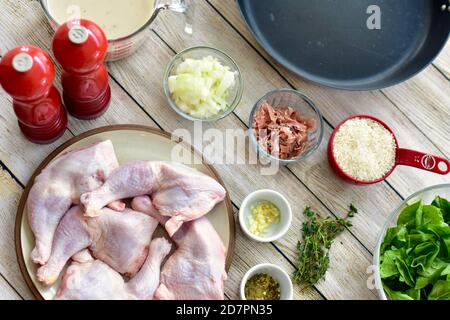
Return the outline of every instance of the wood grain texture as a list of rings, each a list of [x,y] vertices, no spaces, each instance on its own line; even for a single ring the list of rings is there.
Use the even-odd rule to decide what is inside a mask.
[[[1,228],[0,237],[0,298],[2,298],[2,288],[5,290],[5,294],[9,293],[13,289],[7,290],[8,285],[3,283],[2,276],[17,290],[23,298],[28,299],[33,298],[28,288],[25,284],[18,265],[14,248],[14,230],[15,212],[21,193],[22,189],[12,178],[8,172],[7,172],[0,165],[0,224]],[[16,292],[15,296],[19,296]]]
[[[435,61],[434,64],[450,81],[450,41],[448,41],[447,44],[441,53]]]
[[[23,140],[15,122],[15,118],[11,111],[4,115],[5,122],[11,122],[5,127],[5,136],[11,137],[9,143],[3,144],[7,139],[0,141],[1,159],[7,159],[7,164],[23,183],[27,181],[32,171],[46,155],[58,145],[72,136],[69,132],[57,142],[49,146],[37,146]],[[71,118],[69,126],[71,133],[78,134],[99,126],[118,123],[131,123],[157,126],[141,108],[115,82],[111,81],[113,95],[112,104],[107,113],[99,119],[91,121],[82,121]],[[226,293],[228,297],[237,298],[240,279],[248,267],[264,261],[281,261],[283,266],[288,263],[272,246],[262,246],[255,252],[259,254],[250,255],[245,261],[244,265],[239,258],[233,265],[226,283]],[[33,16],[21,21],[25,23],[21,27],[24,31],[19,38],[13,38],[11,43],[5,42],[1,45],[5,48],[11,48],[20,43],[31,43],[48,49],[51,36],[51,30],[46,23],[39,7],[35,7]],[[295,298],[312,299],[319,299],[320,295],[314,290],[299,290]],[[252,251],[253,244],[240,238],[236,246],[244,251]],[[10,98],[2,92],[0,97],[6,105],[10,102]],[[16,13],[27,17],[30,13],[24,4],[22,12]],[[35,158],[24,161],[31,149]],[[37,28],[42,28],[43,32],[36,34],[30,31]],[[165,103],[158,102],[157,106]],[[8,134],[8,130],[13,132]]]
[[[393,129],[398,129],[399,138],[402,133],[410,137],[412,133],[415,139],[421,135],[416,136],[413,131],[416,127],[413,121],[409,121],[405,114],[413,111],[404,112],[395,107],[380,91],[362,92],[351,92],[320,87],[303,80],[275,62],[259,44],[251,34],[240,14],[237,6],[233,0],[207,0],[210,5],[222,15],[245,39],[249,43],[287,79],[290,83],[300,90],[310,95],[322,110],[325,116],[334,127],[336,125],[348,115],[355,113],[362,113],[366,112],[371,113],[393,123]],[[433,71],[434,66],[430,66],[431,73],[428,77],[438,77],[436,81],[440,80],[446,87],[445,94],[450,88],[450,83]],[[436,62],[443,61],[450,61],[448,58],[450,48],[448,45]],[[446,123],[442,121],[434,124],[438,128],[444,137],[447,129]],[[422,115],[427,113],[429,106],[426,105],[414,113]],[[406,89],[402,94],[416,95],[415,89]],[[395,89],[403,86],[408,87],[407,82],[392,88]],[[428,90],[426,81],[423,81],[424,89]],[[409,80],[415,82],[420,76]],[[222,27],[222,36],[227,29]],[[395,121],[404,119],[397,125]],[[199,32],[205,31],[201,26]],[[440,152],[436,149],[430,151]],[[404,141],[413,140],[410,138]],[[446,105],[448,111],[449,105]],[[434,134],[431,139],[434,140]]]
[[[445,78],[431,66],[417,76],[402,84],[398,85],[387,91],[353,92],[334,90],[317,86],[301,79],[274,61],[253,37],[241,15],[234,0],[207,0],[220,14],[224,16],[235,29],[262,55],[294,86],[312,97],[318,104],[326,117],[334,126],[350,113],[367,113],[384,119],[394,125],[393,130],[397,132],[401,141],[403,132],[407,136],[413,134],[415,139],[405,139],[405,144],[410,140],[416,141],[420,136],[414,135],[413,131],[427,127],[432,127],[428,130],[424,130],[421,135],[427,137],[428,143],[432,141],[439,147],[441,152],[448,157],[448,124],[447,117],[440,117],[435,115],[442,109],[448,115],[450,107],[448,103],[448,94],[450,87],[449,77]],[[448,73],[450,69],[448,65],[450,61],[450,47],[448,44],[436,61],[436,63],[444,73]],[[401,97],[393,100],[390,96],[393,91]],[[401,126],[397,126],[398,118],[407,120]],[[421,99],[420,91],[427,93],[426,97]],[[428,152],[440,152],[435,148],[429,148]],[[408,101],[409,96],[413,97],[414,101]],[[432,97],[435,92],[439,92],[438,96]],[[446,99],[439,98],[446,94]],[[443,141],[443,137],[447,137],[447,141]],[[202,32],[204,28],[199,28]]]
[[[8,284],[4,278],[0,277],[0,300],[22,300],[22,299],[12,287]]]
[[[169,20],[159,19],[165,24],[156,30],[172,40],[171,45],[178,49],[191,42],[203,40],[214,45],[221,43],[239,59],[244,68],[248,65],[248,71],[259,79],[259,72],[271,75],[271,79],[277,79],[281,74],[286,81],[283,86],[292,85],[312,98],[333,128],[349,115],[363,113],[373,115],[387,122],[395,132],[402,147],[420,150],[440,155],[444,155],[420,129],[380,91],[364,92],[350,92],[321,87],[301,79],[274,61],[258,44],[247,28],[234,1],[208,0],[212,7],[219,12],[233,27],[220,23],[216,16],[203,14],[198,17],[198,32],[194,35],[194,39],[178,36],[168,28]],[[343,212],[348,204],[340,202],[341,198],[353,201],[362,208],[363,214],[356,217],[354,232],[369,249],[373,247],[376,237],[373,233],[379,232],[378,228],[392,209],[392,204],[401,200],[393,189],[384,183],[368,187],[354,186],[336,179],[330,172],[324,158],[315,155],[309,168],[317,170],[311,171],[303,167],[311,162],[291,167],[293,171],[298,175],[308,179],[302,181],[332,210],[338,212]],[[424,187],[449,181],[448,177],[440,176],[409,168],[398,168],[387,181],[404,197]],[[443,141],[448,140],[448,127],[444,120],[436,122],[440,132],[436,140]],[[266,68],[261,70],[254,61],[264,59],[278,70],[278,74]],[[398,94],[406,99],[418,99],[415,88],[409,88]],[[246,122],[252,105],[242,104],[237,111]],[[430,101],[422,103],[419,117],[429,118]],[[218,38],[203,25],[210,24],[218,25],[222,36]],[[243,42],[238,39],[241,34],[250,45],[258,51],[261,57],[252,53]],[[450,89],[450,82],[444,81],[443,85]],[[210,10],[206,6],[202,6],[203,12]],[[361,225],[369,222],[375,227]],[[407,88],[408,82],[400,86]],[[222,43],[220,39],[226,39]]]
[[[170,131],[180,128],[185,128],[193,135],[193,124],[181,118],[169,108],[160,88],[164,70],[157,66],[167,64],[174,55],[155,34],[149,31],[146,41],[141,49],[130,58],[110,65],[110,71],[117,81],[144,107],[165,130]],[[286,168],[282,168],[277,176],[261,176],[259,167],[254,165],[215,165],[230,191],[233,200],[238,206],[246,195],[255,190],[269,187],[286,195],[295,208],[295,218],[290,234],[276,244],[293,252],[299,239],[301,224],[303,220],[302,211],[306,205],[311,205],[324,214],[329,213],[316,198]],[[334,255],[339,262],[334,264],[329,273],[330,283],[337,284],[324,295],[328,298],[374,298],[374,294],[367,289],[365,281],[359,281],[366,276],[365,271],[370,263],[370,255],[357,240],[347,233],[342,236],[348,240],[336,244]],[[347,275],[338,270],[338,265],[343,265],[343,259],[350,254],[354,262],[353,269],[358,276],[351,290],[343,280]],[[212,124],[204,124],[203,129],[212,128],[217,129],[223,132],[229,128],[237,128],[246,129],[242,122],[234,115]],[[242,161],[246,156],[246,150],[236,150],[235,158]],[[147,58],[150,51],[153,59]]]
[[[322,111],[328,121],[335,126],[350,114],[361,113],[372,114],[387,121],[394,128],[403,146],[439,153],[439,151],[423,134],[418,131],[416,126],[408,119],[380,92],[347,92],[319,87],[302,80],[272,61],[272,65],[277,66],[279,72],[272,69],[240,36],[237,32],[219,16],[214,14],[215,10],[204,1],[199,1],[197,5],[196,31],[192,37],[187,37],[179,33],[182,28],[182,22],[177,20],[175,14],[169,13],[160,16],[154,26],[155,31],[177,52],[187,47],[200,44],[209,45],[220,48],[234,57],[243,70],[246,87],[244,98],[234,113],[245,123],[248,123],[249,114],[255,102],[266,92],[275,88],[287,87],[291,84],[311,97]],[[373,248],[378,234],[385,217],[391,213],[393,203],[398,203],[402,200],[388,184],[381,184],[365,188],[348,184],[335,177],[329,170],[325,151],[318,156],[317,154],[304,163],[289,167],[298,175],[308,179],[302,181],[333,212],[345,212],[351,200],[361,208],[362,213],[355,220],[355,226],[352,230],[367,248]],[[400,187],[401,194],[405,197],[415,191],[426,186],[444,182],[445,178],[409,168],[396,171],[388,180],[396,187]],[[251,44],[258,48],[257,44],[243,23],[234,2],[226,1],[213,1],[223,16],[239,20],[229,20],[234,27],[240,26],[244,29],[239,30]],[[269,61],[271,60],[261,48],[260,53]],[[371,193],[371,198],[366,196],[368,189]],[[333,128],[327,126],[328,132]]]
[[[442,154],[448,157],[450,156],[450,146],[449,142],[450,134],[450,127],[449,123],[450,115],[450,81],[446,78],[435,68],[431,66],[415,77],[402,84],[382,90],[386,95],[416,126],[423,134],[431,138],[436,147],[440,150]]]
[[[235,255],[225,290],[227,298],[238,299],[240,281],[244,273],[256,263],[269,262],[278,264],[291,273],[295,259],[295,246],[300,237],[301,224],[304,220],[302,210],[308,204],[323,215],[344,216],[350,201],[358,206],[360,213],[353,219],[354,227],[339,237],[331,251],[331,267],[325,282],[321,282],[316,289],[295,286],[295,299],[319,299],[323,296],[328,299],[373,299],[377,296],[367,288],[366,282],[370,275],[366,271],[371,263],[371,256],[377,236],[386,218],[403,197],[425,186],[448,181],[448,179],[401,167],[391,176],[388,182],[368,187],[359,187],[342,182],[329,169],[326,156],[326,142],[334,126],[349,115],[355,113],[368,113],[380,117],[391,125],[403,146],[448,156],[448,95],[449,83],[444,76],[449,74],[450,50],[449,45],[436,62],[434,69],[428,69],[417,78],[383,92],[347,92],[320,87],[299,78],[274,62],[256,42],[245,26],[233,0],[198,0],[195,32],[193,36],[182,34],[182,19],[175,14],[163,12],[149,31],[144,46],[132,57],[109,65],[113,95],[111,107],[102,118],[91,121],[81,121],[70,118],[69,131],[59,140],[50,146],[37,146],[22,139],[12,108],[4,108],[0,116],[0,159],[22,184],[26,183],[33,170],[55,147],[73,136],[99,126],[120,123],[133,123],[159,127],[169,132],[183,127],[193,133],[193,124],[181,118],[168,106],[161,88],[164,68],[174,54],[189,46],[202,44],[211,45],[231,54],[242,69],[245,82],[245,94],[234,114],[217,123],[205,125],[203,129],[212,128],[222,131],[231,128],[246,129],[250,111],[257,99],[271,89],[294,86],[311,97],[322,111],[328,123],[325,129],[325,140],[315,155],[305,162],[282,169],[276,177],[260,176],[261,167],[256,165],[215,165],[230,191],[233,202],[238,206],[249,192],[262,188],[272,188],[286,195],[294,208],[294,223],[286,237],[274,244],[258,244],[249,240],[238,230]],[[3,0],[0,15],[0,54],[19,44],[33,44],[48,49],[51,41],[52,31],[41,11],[38,1],[16,0]],[[0,272],[24,298],[30,297],[18,271],[16,261],[9,261],[13,247],[7,248],[8,238],[0,236],[0,259],[4,255],[7,262],[0,261]],[[0,219],[6,219],[13,214],[21,187],[7,174],[7,179],[19,191],[5,201],[0,197]],[[0,90],[0,105],[10,105],[10,98]],[[250,151],[236,150],[235,158],[245,160]],[[416,113],[410,114],[409,105],[421,106]],[[0,276],[0,291],[3,285]]]
[[[281,257],[280,253],[270,244],[257,243],[249,241],[243,233],[238,224],[238,218],[236,215],[236,227],[237,233],[235,251],[235,255],[228,275],[229,277],[226,282],[225,294],[232,300],[240,299],[239,290],[243,275],[252,267],[258,264],[270,262],[279,266],[291,274],[294,270],[293,266],[285,259]],[[310,290],[304,285],[294,285],[294,299],[298,300],[309,299],[323,299],[316,290]],[[267,260],[267,258],[271,258],[273,260]],[[235,208],[237,214],[238,208]],[[279,255],[278,259],[275,258]]]

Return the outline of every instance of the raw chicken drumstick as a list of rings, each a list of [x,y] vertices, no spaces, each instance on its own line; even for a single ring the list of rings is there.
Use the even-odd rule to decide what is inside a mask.
[[[74,255],[86,248],[90,249],[94,257],[104,262],[121,274],[132,276],[136,274],[146,259],[148,248],[152,235],[158,224],[156,220],[145,214],[126,209],[122,212],[117,212],[106,208],[102,209],[102,213],[99,217],[93,218],[85,217],[79,207],[73,207],[63,218],[55,233],[52,252],[47,264],[39,268],[37,274],[38,280],[47,285],[51,285],[56,281],[67,262]]]
[[[180,229],[171,239],[177,244],[177,249],[168,259],[164,265],[161,272],[161,283],[155,293],[154,298],[160,300],[224,300],[224,281],[227,277],[225,269],[226,254],[226,250],[221,239],[206,217],[202,217],[196,220],[184,223]],[[147,195],[133,199],[132,204],[133,209],[149,214],[164,224],[168,217],[160,216]]]
[[[77,204],[81,194],[99,188],[111,171],[118,167],[118,162],[111,141],[105,141],[84,149],[68,152],[52,162],[37,176],[28,196],[27,204],[28,220],[35,237],[36,244],[31,254],[32,261],[42,265],[46,263],[50,255],[55,231],[60,221],[72,204]]]
[[[136,161],[124,165],[114,171],[100,188],[81,196],[81,204],[87,216],[97,216],[105,205],[116,200],[151,194],[153,204],[161,215],[166,216],[165,228],[171,237],[179,229],[184,222],[194,220],[206,214],[219,202],[225,198],[226,191],[216,180],[198,171],[183,165],[164,162],[142,161]]]
[[[154,293],[160,282],[160,270],[162,262],[169,253],[172,245],[162,237],[151,241],[149,252],[145,262],[140,271],[129,281],[125,283],[121,275],[106,264],[98,260],[91,259],[90,261],[85,259],[79,262],[73,262],[63,277],[61,285],[55,297],[56,300],[144,300],[152,300]]]

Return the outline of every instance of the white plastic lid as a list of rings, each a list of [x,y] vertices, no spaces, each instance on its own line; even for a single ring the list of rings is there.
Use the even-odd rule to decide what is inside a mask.
[[[69,31],[69,35],[68,33],[69,39],[70,41],[75,44],[83,44],[88,39],[89,33],[88,35],[88,30],[84,27],[79,25],[75,25],[77,26],[73,26]]]
[[[28,71],[32,68],[33,64],[33,57],[26,53],[19,53],[13,58],[12,65],[14,69],[18,72],[26,72]]]

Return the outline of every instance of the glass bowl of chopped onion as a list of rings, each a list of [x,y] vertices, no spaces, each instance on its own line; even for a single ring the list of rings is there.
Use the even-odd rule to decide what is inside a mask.
[[[173,110],[184,118],[193,121],[216,121],[221,119],[233,112],[241,100],[243,93],[243,81],[240,70],[236,62],[227,54],[217,49],[205,46],[199,46],[186,49],[175,56],[168,65],[165,72],[163,85],[165,95],[169,103]]]
[[[324,123],[322,115],[320,111],[312,101],[306,96],[298,91],[290,89],[280,89],[269,92],[256,103],[250,115],[249,121],[250,135],[250,139],[256,147],[259,154],[265,158],[283,165],[287,165],[305,160],[313,154],[319,147],[323,139],[324,131]]]

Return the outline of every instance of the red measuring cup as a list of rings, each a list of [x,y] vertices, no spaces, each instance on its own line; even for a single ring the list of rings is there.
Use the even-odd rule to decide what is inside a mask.
[[[345,180],[357,184],[366,185],[378,183],[386,179],[390,176],[397,166],[401,165],[413,167],[438,174],[445,175],[450,172],[450,161],[442,157],[408,149],[400,148],[396,136],[388,125],[382,121],[370,115],[353,115],[340,123],[333,132],[330,139],[328,147],[328,157],[331,168],[336,172],[336,174]],[[396,152],[395,163],[388,173],[381,178],[373,181],[362,181],[350,176],[342,170],[335,158],[333,150],[334,148],[334,140],[336,134],[344,123],[355,118],[367,118],[379,123],[392,133],[396,146]]]

